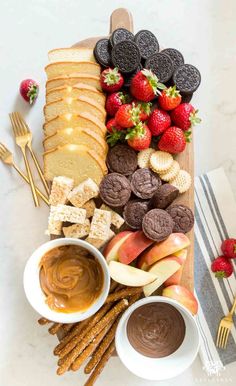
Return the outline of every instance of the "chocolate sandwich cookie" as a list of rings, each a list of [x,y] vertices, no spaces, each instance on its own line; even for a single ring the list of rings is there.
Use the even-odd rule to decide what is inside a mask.
[[[133,33],[124,28],[119,28],[115,30],[114,30],[111,36],[110,37],[110,42],[112,47],[118,43],[124,41],[128,40],[133,41],[134,39],[134,37]]]
[[[192,94],[187,94],[181,93],[182,99],[182,101],[180,102],[185,103],[190,103],[191,100],[193,96],[193,92]]]
[[[159,44],[157,39],[155,35],[151,32],[147,30],[141,30],[135,35],[134,39],[140,50],[141,55],[142,59],[146,59],[155,53],[159,53]]]
[[[174,225],[174,222],[171,216],[165,211],[161,209],[152,209],[144,216],[142,224],[142,229],[145,235],[150,239],[157,242],[164,240],[172,233]]]
[[[127,176],[131,175],[137,168],[137,157],[136,153],[133,149],[128,146],[120,144],[119,144],[109,149],[107,157],[107,165],[110,171],[113,172],[119,173]]]
[[[125,205],[128,201],[130,197],[131,193],[131,189],[129,180],[124,176],[118,173],[112,173],[105,176],[100,184],[99,188],[100,192],[100,196],[103,202],[112,207],[120,207]]]
[[[196,91],[199,86],[201,82],[201,75],[198,69],[192,65],[190,64],[185,64],[176,69],[173,75],[173,81],[176,86],[177,89],[182,93],[187,94],[191,94],[195,91]]]
[[[184,64],[184,58],[182,54],[177,50],[173,48],[168,48],[161,51],[161,53],[162,53],[169,56],[171,58],[173,65],[173,70],[175,70],[179,67]]]
[[[130,228],[135,229],[141,229],[142,227],[142,222],[144,215],[148,212],[149,208],[149,203],[148,201],[134,200],[130,200],[125,206],[123,213],[123,216],[126,223]]]
[[[151,205],[153,208],[164,209],[170,205],[177,197],[179,193],[179,190],[175,187],[170,184],[165,184],[159,187],[159,188],[153,196],[151,201]]]
[[[100,39],[96,44],[94,50],[94,55],[96,59],[99,64],[105,67],[109,67],[111,64],[111,50],[110,43],[108,39],[104,38],[105,39]]]
[[[119,69],[122,73],[126,74],[134,72],[138,67],[139,67],[141,58],[139,49],[136,43],[135,42],[126,40],[116,44],[113,48],[112,51],[112,59],[113,65]]]
[[[158,175],[153,172],[148,168],[142,168],[144,169],[140,169],[136,170],[132,176],[131,181],[131,188],[134,194],[138,197],[144,199],[150,199],[162,184],[161,180]]]
[[[169,56],[162,53],[156,53],[149,57],[145,62],[145,68],[146,68],[152,71],[157,77],[159,81],[160,82],[164,83],[168,81],[172,76],[174,69],[173,63],[170,57]]]
[[[194,224],[194,216],[192,210],[188,207],[184,205],[180,205],[176,204],[177,205],[172,205],[166,209],[166,211],[172,218],[174,222],[174,225],[173,232],[177,232],[185,233],[189,232],[192,228]]]

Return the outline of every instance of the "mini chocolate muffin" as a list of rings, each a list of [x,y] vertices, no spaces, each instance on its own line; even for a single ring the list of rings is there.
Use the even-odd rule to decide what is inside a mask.
[[[105,176],[100,184],[99,188],[100,192],[100,196],[103,202],[110,206],[115,207],[121,207],[125,205],[128,201],[131,195],[131,189],[129,180],[124,176],[122,174],[116,173],[112,173]]]
[[[123,215],[125,221],[128,226],[133,229],[141,229],[142,227],[142,222],[144,215],[148,212],[149,208],[149,203],[148,201],[136,200],[130,200],[125,206],[124,208]]]
[[[132,41],[127,40],[116,44],[113,48],[112,51],[112,59],[113,65],[119,69],[122,73],[126,74],[134,72],[139,66],[140,64],[141,58],[139,49],[136,43]]]
[[[114,172],[122,174],[128,176],[132,174],[137,168],[137,157],[136,153],[133,149],[128,146],[121,144],[119,144],[109,149],[106,162],[108,167],[111,172]]]
[[[134,39],[140,50],[141,55],[142,59],[146,59],[152,55],[153,54],[159,52],[159,44],[157,39],[155,35],[151,32],[147,30],[141,30],[135,35]]]
[[[167,55],[171,58],[173,65],[174,70],[175,70],[179,67],[184,64],[184,58],[182,54],[176,49],[172,48],[167,48],[163,50],[160,52]]]
[[[194,224],[194,216],[192,210],[188,207],[184,205],[180,204],[181,205],[175,204],[177,205],[172,205],[166,209],[166,211],[172,218],[174,222],[174,227],[173,232],[178,232],[185,233],[189,232],[192,228]]]
[[[174,69],[174,67],[171,58],[167,55],[160,53],[156,53],[151,56],[145,61],[145,65],[144,67],[152,71],[157,77],[159,81],[160,82],[164,83],[168,81],[172,76]]]
[[[164,240],[172,233],[174,225],[174,222],[170,215],[165,211],[161,209],[152,209],[144,216],[142,224],[142,229],[145,235],[150,239],[157,242]]]
[[[179,193],[179,191],[177,188],[170,184],[165,184],[161,186],[160,186],[156,193],[153,196],[151,201],[151,205],[153,208],[164,209],[170,205],[177,197]]]
[[[105,67],[109,67],[111,64],[111,50],[110,43],[108,39],[104,38],[105,39],[100,39],[96,44],[94,50],[94,55],[96,59],[99,64]]]
[[[198,69],[192,65],[190,64],[185,64],[176,69],[173,75],[173,81],[176,86],[177,89],[182,93],[187,94],[191,94],[195,91],[196,91],[199,86],[201,82],[201,75]]]
[[[133,33],[128,30],[124,28],[119,28],[115,30],[114,30],[110,37],[110,43],[112,47],[118,43],[124,41],[129,40],[133,41],[134,40],[134,36]]]
[[[147,168],[143,168],[135,171],[132,176],[131,181],[131,188],[133,193],[138,197],[144,199],[150,199],[162,184],[160,177],[149,169]]]

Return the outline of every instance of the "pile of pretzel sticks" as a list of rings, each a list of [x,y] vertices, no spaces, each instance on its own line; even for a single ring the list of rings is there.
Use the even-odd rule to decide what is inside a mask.
[[[93,316],[81,322],[73,324],[69,324],[53,323],[48,330],[50,334],[54,335],[60,332],[64,336],[54,350],[54,354],[59,357],[58,364],[57,374],[61,375],[70,370],[76,371],[89,359],[84,369],[85,374],[91,374],[84,386],[93,386],[115,349],[115,335],[117,326],[122,315],[127,308],[138,300],[142,294],[142,288],[138,287],[123,287],[114,282],[111,285],[110,292],[103,307]],[[44,318],[38,320],[40,325],[46,325],[52,322]]]

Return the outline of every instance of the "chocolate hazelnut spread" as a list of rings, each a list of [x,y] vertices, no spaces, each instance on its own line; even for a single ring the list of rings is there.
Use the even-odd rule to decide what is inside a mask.
[[[185,334],[185,323],[183,318],[179,311],[174,307],[166,303],[158,302],[160,303],[152,302],[139,307],[131,315],[127,324],[127,335],[130,343],[136,351],[145,356],[153,358],[160,358],[165,357],[175,352],[183,342]]]
[[[42,258],[40,262],[40,281],[41,287],[46,296],[46,302],[51,309],[55,311],[67,313],[85,311],[94,303],[101,294],[104,282],[104,278],[102,269],[99,263],[87,250],[76,245],[67,245],[55,248],[46,253]]]

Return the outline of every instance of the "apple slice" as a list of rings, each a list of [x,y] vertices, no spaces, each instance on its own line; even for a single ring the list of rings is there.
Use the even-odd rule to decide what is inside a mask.
[[[174,253],[179,251],[182,249],[186,248],[190,245],[190,241],[186,235],[182,233],[172,233],[167,239],[159,243],[157,243],[148,251],[143,254],[140,258],[138,262],[138,267],[144,270],[147,270],[149,265],[150,266],[153,264],[157,261],[169,255],[173,255]]]
[[[146,297],[149,296],[155,291],[171,276],[181,267],[181,264],[178,258],[179,257],[171,256],[165,258],[160,261],[156,262],[149,270],[148,272],[156,275],[157,279],[144,287],[144,294]]]
[[[117,282],[124,285],[129,286],[135,287],[144,286],[150,283],[156,279],[157,278],[156,274],[147,272],[144,271],[134,267],[114,261],[109,262],[109,269],[111,278]]]
[[[106,259],[108,263],[113,260],[116,261],[118,260],[118,256],[117,253],[120,247],[130,236],[134,234],[134,232],[130,231],[123,231],[118,234],[108,243],[103,252],[103,254]]]
[[[168,287],[167,287],[163,290],[162,295],[168,297],[177,301],[186,307],[193,315],[197,314],[198,310],[198,303],[193,293],[186,288],[182,286],[178,285],[173,285]]]
[[[172,285],[179,285],[181,281],[184,265],[187,258],[187,249],[184,249],[180,251],[173,254],[174,256],[178,257],[182,265],[181,266],[177,272],[176,272],[166,280],[163,284],[166,287]]]
[[[124,264],[129,264],[134,260],[147,248],[154,243],[153,242],[153,241],[147,238],[142,231],[136,231],[129,237],[123,242],[119,249],[117,253],[119,261]]]

